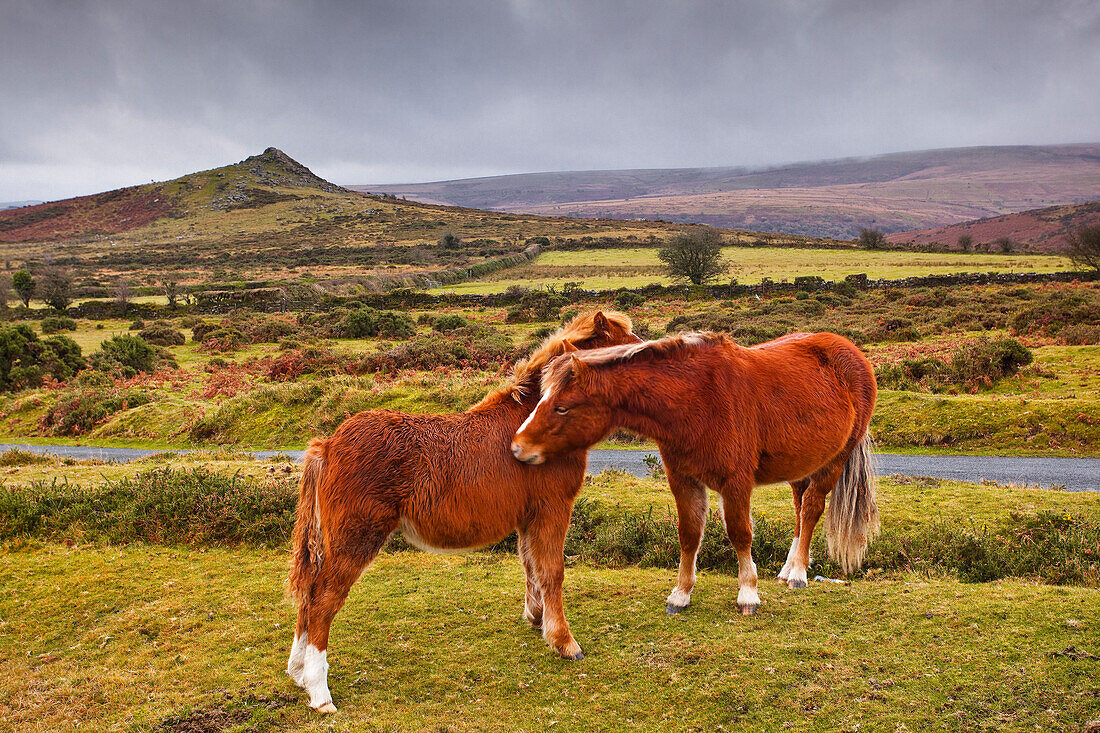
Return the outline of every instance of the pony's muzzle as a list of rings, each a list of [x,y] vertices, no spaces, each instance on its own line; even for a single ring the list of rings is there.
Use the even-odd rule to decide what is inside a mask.
[[[520,461],[530,465],[536,465],[542,463],[544,459],[541,454],[534,452],[525,452],[523,446],[514,441],[511,444],[511,450],[514,457]]]

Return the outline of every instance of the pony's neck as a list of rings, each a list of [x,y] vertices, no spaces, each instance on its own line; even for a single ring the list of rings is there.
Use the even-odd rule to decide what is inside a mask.
[[[661,443],[671,443],[684,432],[677,427],[683,418],[679,396],[671,391],[660,387],[661,382],[671,379],[675,382],[679,381],[666,374],[661,375],[659,380],[655,380],[651,363],[632,364],[628,363],[613,369],[614,374],[606,373],[597,377],[600,381],[600,390],[612,412],[612,429],[625,428]]]

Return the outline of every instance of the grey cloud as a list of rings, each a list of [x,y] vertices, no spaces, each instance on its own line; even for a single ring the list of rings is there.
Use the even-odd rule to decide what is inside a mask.
[[[172,176],[237,160],[274,144],[337,183],[385,183],[540,170],[761,164],[957,145],[1100,141],[1100,6],[1083,0],[942,2],[777,1],[753,3],[677,2],[290,2],[55,2],[8,0],[0,35],[0,200],[61,197]]]

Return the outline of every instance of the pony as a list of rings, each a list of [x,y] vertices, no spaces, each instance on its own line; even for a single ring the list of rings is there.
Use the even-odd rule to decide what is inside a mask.
[[[293,537],[289,589],[298,604],[295,635],[287,667],[288,676],[310,694],[309,706],[321,712],[336,712],[327,683],[327,650],[331,621],[343,605],[352,586],[394,532],[399,530],[412,545],[431,551],[464,551],[486,546],[518,530],[519,556],[527,578],[523,617],[542,633],[549,645],[566,659],[584,658],[564,616],[561,591],[564,574],[564,541],[575,498],[581,488],[586,465],[586,452],[572,451],[534,467],[515,462],[508,448],[512,436],[530,414],[537,402],[540,373],[547,363],[567,350],[640,343],[627,316],[616,312],[582,314],[544,339],[528,359],[516,365],[510,383],[490,394],[463,414],[409,414],[388,410],[363,411],[344,421],[330,438],[313,440],[305,454]]]
[[[756,485],[790,481],[795,515],[794,539],[778,579],[792,588],[806,588],[811,537],[830,493],[827,535],[829,552],[848,573],[859,567],[879,524],[868,428],[878,391],[872,366],[853,343],[833,333],[796,333],[748,349],[733,343],[720,334],[705,332],[673,336],[632,346],[611,347],[559,356],[543,371],[540,403],[512,440],[513,456],[531,466],[596,444],[613,429],[625,428],[657,441],[676,505],[681,556],[677,582],[667,601],[666,612],[676,614],[688,606],[696,578],[696,560],[708,514],[706,486],[718,493],[724,528],[737,553],[739,570],[738,606],[743,614],[753,614],[759,605],[756,567],[750,554],[753,529],[750,511],[751,492]]]

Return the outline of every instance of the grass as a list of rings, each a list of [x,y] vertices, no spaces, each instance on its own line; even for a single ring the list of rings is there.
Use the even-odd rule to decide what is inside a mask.
[[[1072,647],[1087,654],[1100,654],[1100,611],[1095,587],[1050,586],[1021,578],[962,584],[932,564],[919,573],[887,570],[842,586],[819,582],[800,592],[762,579],[763,608],[751,619],[736,613],[736,574],[728,567],[701,571],[691,609],[675,618],[662,613],[675,571],[573,560],[566,571],[566,611],[587,658],[578,664],[558,660],[520,618],[523,582],[518,562],[505,552],[436,556],[390,548],[367,570],[332,628],[330,685],[341,713],[324,719],[306,710],[305,698],[283,675],[295,613],[282,591],[287,557],[284,527],[274,545],[244,537],[224,545],[212,519],[206,518],[206,536],[160,535],[188,545],[120,544],[70,532],[64,545],[29,537],[0,544],[0,627],[0,717],[11,730],[371,730],[384,731],[639,730],[1076,730],[1095,713],[1100,687],[1096,658],[1052,655]],[[105,488],[155,507],[160,489],[148,479],[178,474],[187,492],[218,493],[216,505],[252,480],[270,500],[276,486],[290,498],[297,469],[282,461],[260,461],[229,454],[159,456],[127,464],[66,463],[13,452],[0,456],[0,481],[16,490],[55,491],[41,482]],[[880,508],[889,534],[961,526],[1009,527],[1014,515],[1050,512],[1096,523],[1100,510],[1093,495],[942,481],[887,478],[881,483]],[[587,481],[582,495],[588,502],[661,515],[671,502],[665,482],[608,472]],[[779,486],[758,488],[753,505],[760,532],[777,523],[790,530],[789,494]],[[207,512],[204,502],[184,501],[180,513]],[[288,513],[273,504],[253,517]]]
[[[54,546],[0,554],[0,580],[8,591],[0,599],[0,668],[6,687],[0,706],[5,724],[19,730],[164,730],[180,719],[215,720],[222,711],[245,710],[237,730],[709,730],[1077,730],[1096,710],[1096,660],[1050,656],[1071,646],[1095,654],[1100,615],[1094,590],[1043,586],[1017,580],[969,585],[909,574],[846,586],[815,584],[801,593],[768,583],[762,589],[765,603],[754,618],[735,615],[736,577],[702,572],[690,611],[672,618],[662,612],[673,573],[656,569],[568,567],[565,590],[568,617],[588,657],[578,664],[556,659],[520,618],[523,579],[516,560],[500,556],[439,557],[407,552],[382,555],[357,584],[332,630],[330,686],[341,713],[328,719],[315,715],[282,672],[292,636],[293,612],[281,589],[287,553],[276,550],[184,550],[138,545],[122,548]]]
[[[934,274],[954,274],[962,272],[1054,272],[1074,269],[1067,258],[1050,255],[1016,255],[874,251],[850,249],[807,249],[764,247],[726,247],[722,253],[734,264],[728,275],[741,283],[758,283],[764,278],[781,281],[805,275],[819,275],[828,280],[841,280],[848,275],[862,273],[873,279],[893,279]],[[464,282],[444,287],[439,292],[480,293],[501,292],[511,285],[552,285],[560,289],[565,282],[579,282],[584,289],[634,288],[653,283],[669,284],[655,248],[579,250],[553,250],[544,253],[530,264],[498,272],[484,280]]]

